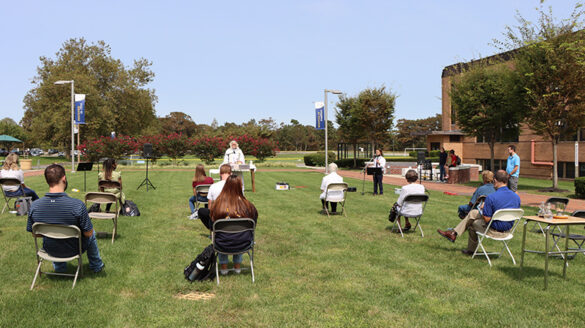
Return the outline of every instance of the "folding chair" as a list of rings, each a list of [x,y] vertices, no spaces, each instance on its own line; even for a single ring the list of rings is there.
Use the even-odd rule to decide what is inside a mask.
[[[208,204],[208,201],[202,202],[203,201],[199,201],[198,197],[201,196],[207,197],[208,192],[211,185],[209,184],[204,184],[200,185],[197,185],[196,188],[196,197],[195,210],[197,210],[201,204]]]
[[[478,244],[472,257],[473,259],[477,255],[480,247],[487,260],[491,268],[492,264],[489,255],[499,255],[500,257],[505,248],[512,259],[515,266],[515,260],[508,246],[508,241],[512,239],[515,230],[524,213],[523,209],[500,209],[494,213],[484,232],[477,231],[478,239]],[[494,221],[499,221],[510,222],[514,221],[513,226],[505,236],[499,237],[491,236],[489,231]],[[500,252],[495,252],[487,253],[483,244],[484,238],[500,241],[505,245]]]
[[[119,190],[120,196],[118,199],[120,203],[121,206],[123,206],[122,201],[121,195],[122,191],[122,187],[119,181],[101,180],[98,183],[98,187],[100,192],[105,192],[105,189],[115,189]]]
[[[472,206],[471,205],[470,211],[474,209],[479,209],[479,208],[485,200],[487,196],[485,195],[480,195],[476,200]],[[460,214],[459,217],[460,219],[464,219],[465,217],[464,215],[463,218]]]
[[[585,243],[585,235],[579,234],[569,234],[568,237],[578,248],[568,248],[574,250],[578,250],[582,249],[585,255],[585,248],[583,247]],[[558,233],[553,233],[551,234],[553,238],[554,242],[554,246],[560,253],[561,249],[558,246],[558,241],[563,238],[567,237],[566,233],[561,231]],[[570,215],[576,217],[585,218],[585,210],[577,210]],[[574,254],[573,256],[569,258],[574,258]]]
[[[10,208],[9,203],[10,199],[17,199],[24,196],[24,189],[21,182],[18,179],[14,178],[1,178],[0,181],[0,186],[2,187],[2,191],[5,202],[4,206],[2,210],[1,214],[3,214],[7,207]],[[18,186],[18,187],[21,191],[21,195],[17,196],[8,196],[4,190],[5,185],[7,187],[14,186]]]
[[[252,277],[252,281],[254,284],[255,279],[253,266],[255,229],[255,220],[248,218],[230,218],[226,219],[222,219],[214,221],[212,228],[212,243],[215,253],[229,255],[248,254],[250,261],[250,268]],[[251,231],[251,240],[246,245],[239,249],[230,249],[230,250],[222,248],[222,245],[218,245],[216,237],[218,233],[230,235],[231,234],[240,234],[247,231]],[[215,269],[217,285],[219,285],[219,258],[217,258],[216,267]]]
[[[341,203],[342,209],[341,207],[341,211],[347,218],[344,208],[345,204],[348,185],[347,183],[330,183],[327,187],[325,194],[325,202],[334,202]],[[324,207],[329,219],[330,214],[327,206]]]
[[[555,208],[557,203],[562,203],[566,206],[568,206],[569,200],[569,198],[561,197],[551,197],[544,203],[550,203],[551,205],[555,204]],[[535,223],[532,227],[531,231],[536,232],[539,230],[543,235],[545,234],[544,230],[542,226],[539,222],[535,222]],[[559,231],[561,234],[560,227],[556,226]],[[538,230],[535,229],[536,226],[538,226]]]
[[[103,204],[115,204],[115,212],[109,212],[108,211],[102,212],[92,212],[88,214],[91,219],[100,220],[112,220],[114,225],[113,229],[112,238],[112,242],[113,244],[116,234],[117,230],[118,208],[118,201],[116,195],[111,193],[99,192],[90,192],[85,194],[85,204],[87,208],[88,202],[92,203]]]
[[[32,232],[35,243],[35,247],[37,258],[37,268],[30,290],[34,288],[37,278],[40,274],[44,273],[48,275],[69,276],[74,277],[72,289],[75,287],[78,276],[82,276],[82,258],[81,231],[77,226],[71,225],[64,225],[40,223],[34,223],[32,227]],[[49,255],[43,248],[39,249],[37,239],[41,236],[56,239],[61,239],[78,238],[78,254],[70,257],[57,257]],[[78,261],[77,269],[75,274],[71,274],[52,272],[45,272],[41,271],[42,260],[53,262],[68,262],[77,259]]]
[[[420,224],[420,220],[423,214],[424,214],[424,210],[428,201],[429,197],[427,194],[412,194],[405,197],[396,219],[392,228],[393,231],[397,225],[401,235],[403,238],[404,235],[400,224],[398,224],[400,217],[416,219],[416,223],[413,231],[418,227],[421,233],[421,235],[424,239],[424,233]],[[420,215],[413,215],[406,213],[402,212],[406,205],[421,205],[421,211]]]

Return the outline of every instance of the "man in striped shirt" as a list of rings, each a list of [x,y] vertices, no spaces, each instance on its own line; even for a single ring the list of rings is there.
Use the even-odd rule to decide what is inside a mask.
[[[83,236],[82,241],[82,246],[83,252],[87,252],[89,263],[89,268],[96,273],[102,271],[104,264],[101,259],[95,236],[95,232],[84,203],[80,200],[69,197],[65,192],[68,186],[64,168],[60,165],[56,164],[52,164],[46,168],[44,174],[49,187],[49,192],[43,197],[32,203],[28,218],[27,227],[27,231],[32,232],[32,225],[37,222],[53,224],[74,225],[80,228]],[[52,256],[65,257],[75,256],[78,252],[78,241],[74,238],[61,240],[43,237],[43,249]],[[67,267],[67,262],[54,262],[53,266],[56,272],[65,272]]]

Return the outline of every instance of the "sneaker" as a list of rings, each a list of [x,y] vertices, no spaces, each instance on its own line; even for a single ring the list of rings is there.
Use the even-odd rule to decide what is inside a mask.
[[[228,269],[220,269],[220,274],[223,276],[227,275],[229,271]]]
[[[241,268],[234,268],[235,275],[236,274],[240,274],[241,272]]]
[[[198,212],[197,210],[193,212],[189,217],[190,220],[194,220],[198,219]]]
[[[93,269],[94,273],[99,273],[103,271],[105,267],[105,263],[103,263],[103,264],[99,269],[95,270],[94,271]]]

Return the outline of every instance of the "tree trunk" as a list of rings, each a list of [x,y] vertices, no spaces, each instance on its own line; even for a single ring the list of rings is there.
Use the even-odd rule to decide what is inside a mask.
[[[495,154],[495,149],[494,151],[495,146],[495,142],[491,142],[489,143],[490,153],[490,169],[494,174],[495,162],[495,158],[494,160]]]
[[[557,151],[557,142],[553,140],[552,142],[553,150],[553,188],[556,189],[558,188],[558,170]]]
[[[353,146],[353,159],[354,157],[353,163],[353,167],[356,168],[357,166],[357,154],[356,143],[354,143]]]

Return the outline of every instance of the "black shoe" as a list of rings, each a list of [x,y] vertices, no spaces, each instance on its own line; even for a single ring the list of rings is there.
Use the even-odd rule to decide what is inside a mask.
[[[475,253],[472,251],[467,250],[469,249],[463,249],[461,250],[462,254],[469,256],[471,256]]]

